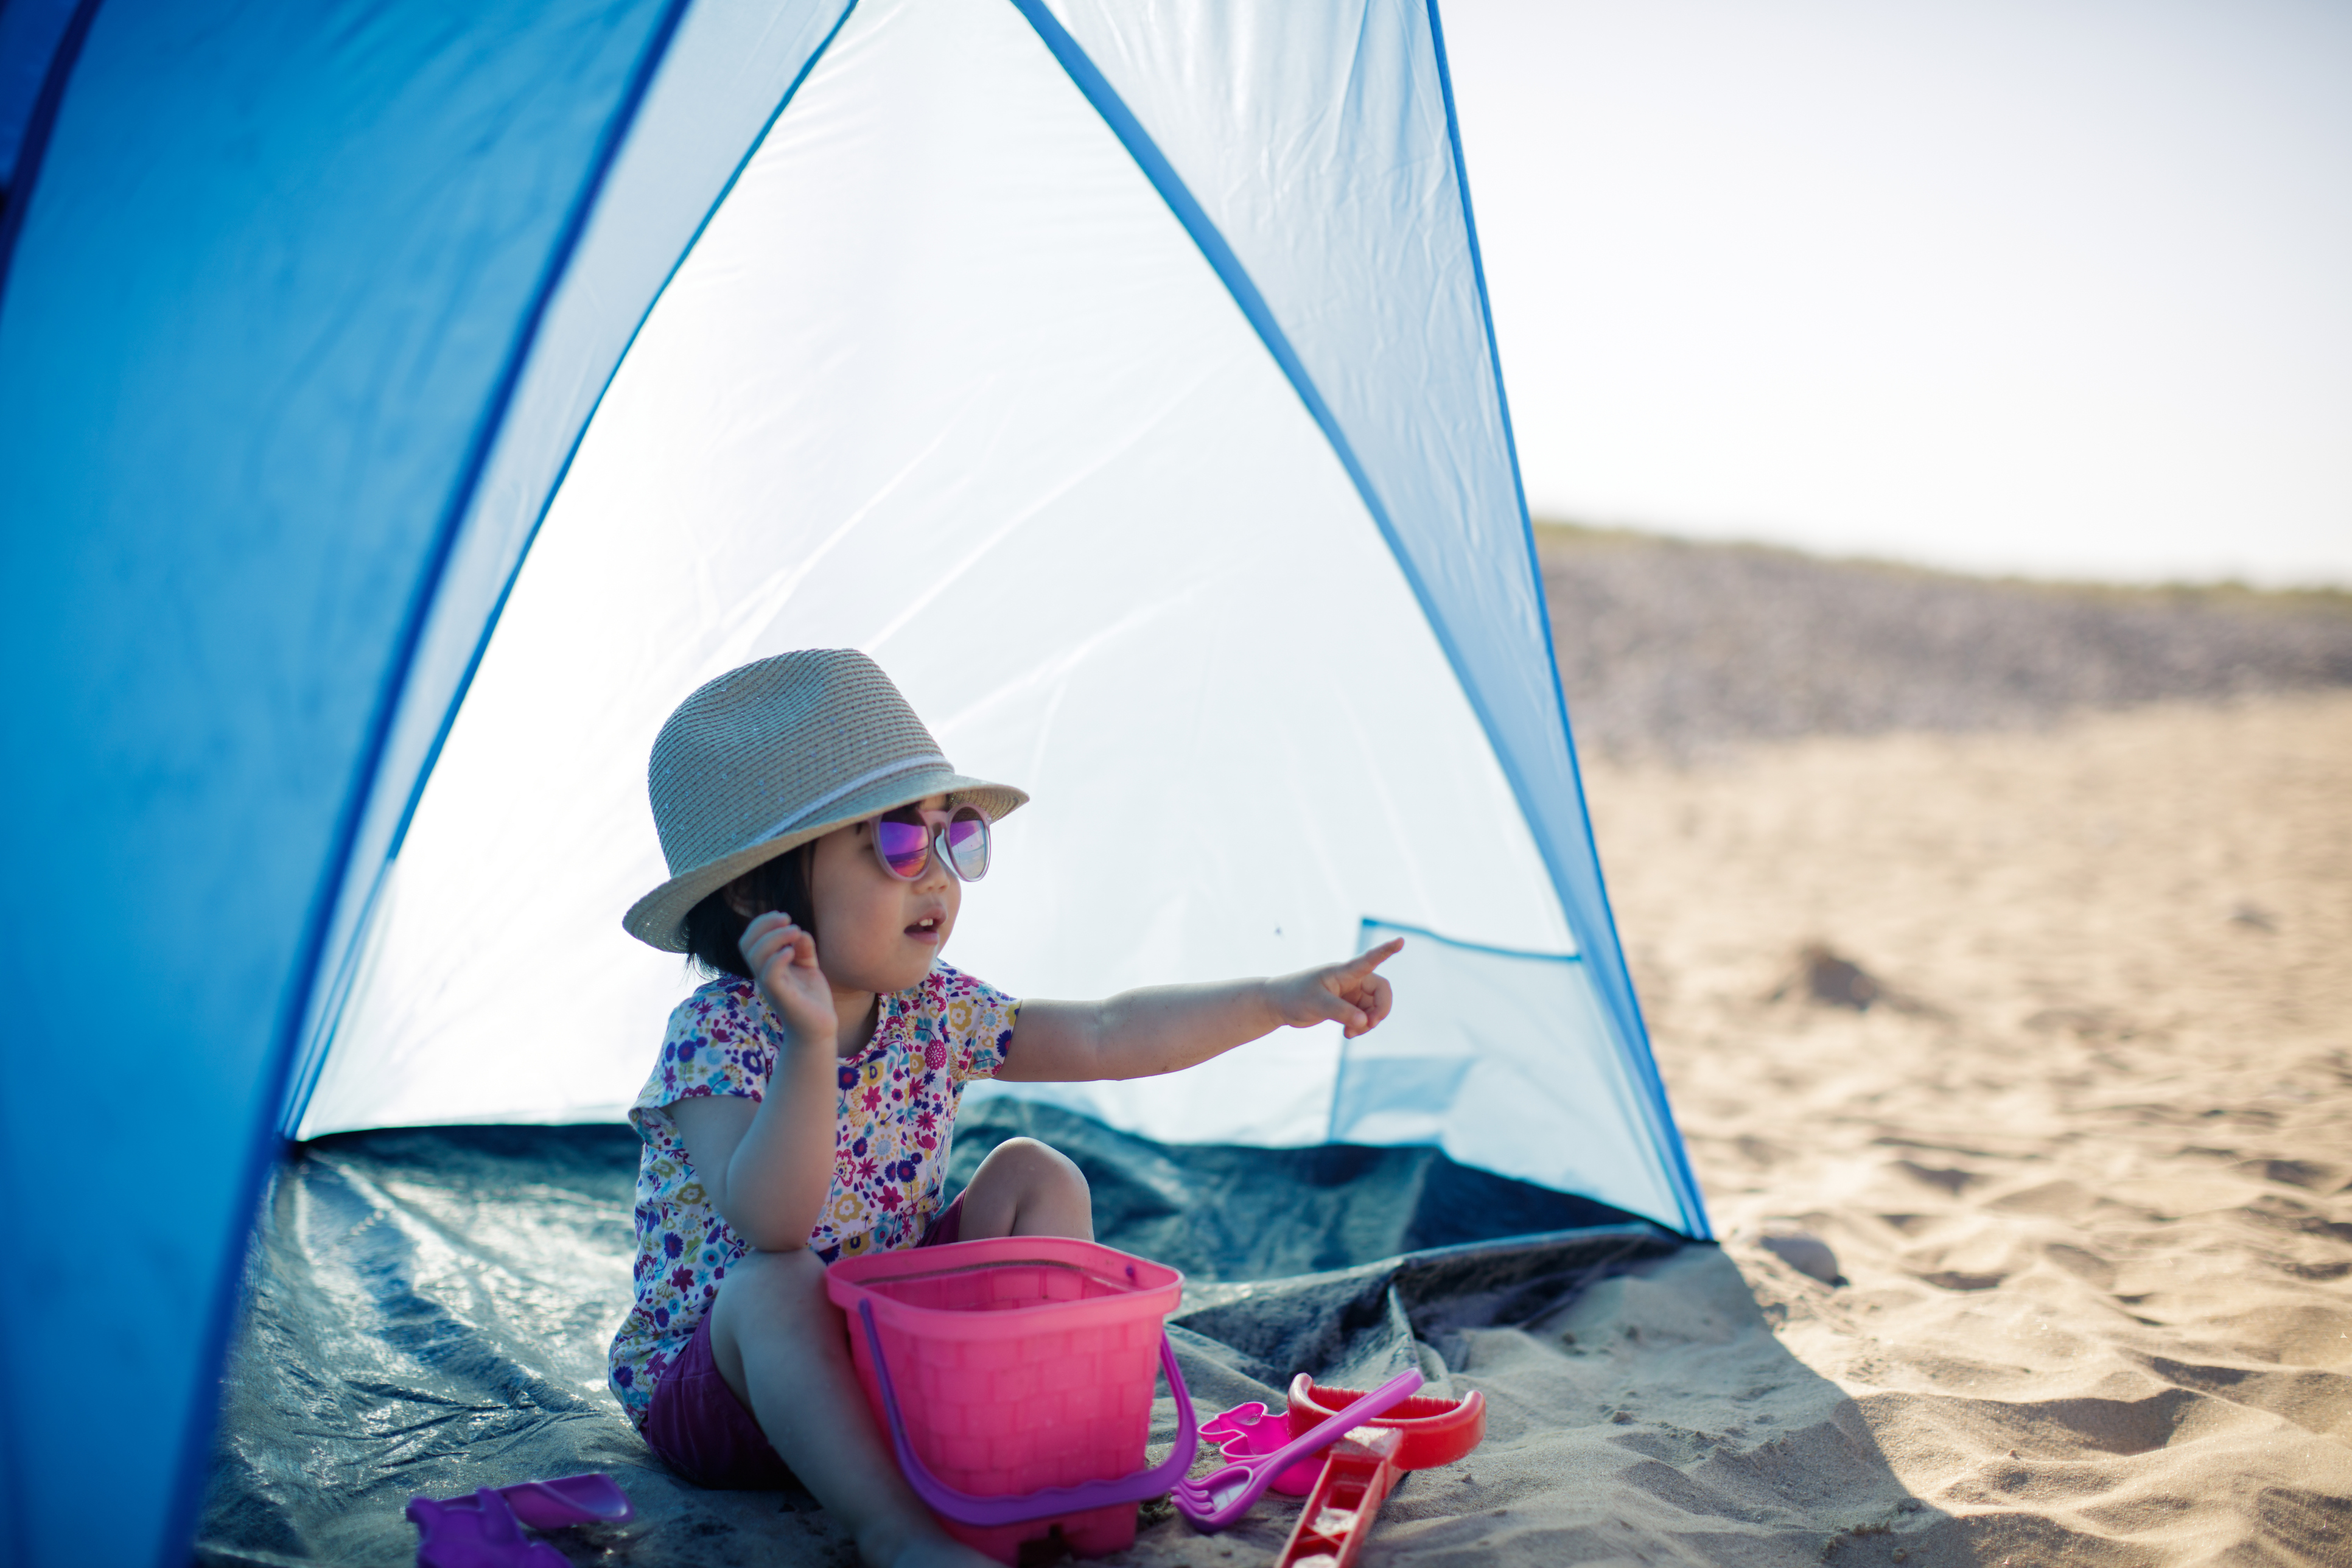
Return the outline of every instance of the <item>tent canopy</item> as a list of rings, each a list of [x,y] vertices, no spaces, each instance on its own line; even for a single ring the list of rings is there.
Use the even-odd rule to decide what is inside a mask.
[[[619,933],[618,910],[663,876],[641,785],[651,735],[679,696],[726,667],[797,646],[858,646],[891,670],[960,767],[1030,789],[959,930],[953,961],[1020,994],[1097,994],[1133,984],[1294,968],[1404,931],[1396,1016],[1363,1042],[1304,1031],[1169,1080],[1031,1090],[1163,1142],[1414,1143],[1704,1235],[1706,1222],[1646,1046],[1591,844],[1516,474],[1433,10],[1422,5],[1129,6],[1104,0],[823,0],[271,6],[104,0],[70,19],[12,179],[0,330],[9,664],[5,1160],[20,1193],[77,1173],[73,1220],[106,1226],[106,1247],[68,1258],[58,1217],[17,1220],[0,1315],[16,1346],[108,1344],[114,1356],[26,1356],[0,1393],[0,1539],[11,1562],[171,1561],[185,1540],[255,1180],[283,1131],[611,1117],[634,1093],[682,970]],[[109,1447],[104,1512],[79,1463]]]

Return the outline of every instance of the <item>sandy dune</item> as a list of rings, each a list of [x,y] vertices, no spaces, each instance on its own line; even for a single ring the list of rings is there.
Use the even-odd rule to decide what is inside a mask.
[[[1756,545],[1701,543],[1652,535],[1538,524],[1538,540],[1559,665],[1582,755],[1716,758],[1735,743],[1909,731],[1950,732],[2035,728],[2066,713],[2179,700],[2213,700],[2352,687],[2352,595],[2342,592],[2263,593],[2229,585],[2138,587],[1991,580],[1882,563],[1834,560]]]

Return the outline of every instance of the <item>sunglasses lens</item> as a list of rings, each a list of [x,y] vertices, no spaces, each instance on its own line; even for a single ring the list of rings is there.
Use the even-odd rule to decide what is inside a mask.
[[[946,852],[953,869],[964,881],[975,881],[984,877],[989,868],[991,847],[989,825],[984,814],[973,806],[961,806],[952,814],[944,833]]]
[[[894,876],[909,881],[920,876],[929,855],[929,826],[918,816],[894,813],[878,818],[875,823],[876,842],[885,865]]]

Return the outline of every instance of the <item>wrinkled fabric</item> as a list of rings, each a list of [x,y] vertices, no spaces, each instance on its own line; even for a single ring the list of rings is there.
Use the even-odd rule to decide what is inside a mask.
[[[227,1373],[196,1557],[203,1564],[404,1564],[414,1561],[417,1533],[401,1516],[407,1499],[591,1469],[614,1474],[639,1515],[630,1525],[564,1532],[558,1542],[575,1560],[686,1565],[832,1562],[847,1542],[805,1493],[702,1491],[672,1475],[646,1449],[605,1385],[604,1347],[630,1304],[631,1198],[639,1142],[623,1126],[400,1130],[338,1136],[300,1148],[273,1173],[247,1260],[245,1321]],[[960,1185],[1002,1137],[1037,1135],[1076,1158],[1092,1184],[1101,1239],[1185,1269],[1188,1289],[1170,1331],[1200,1416],[1253,1398],[1276,1404],[1296,1370],[1344,1384],[1416,1364],[1443,1389],[1454,1331],[1533,1317],[1612,1268],[1679,1246],[1667,1233],[1596,1205],[1456,1165],[1431,1149],[1171,1147],[1127,1136],[1055,1108],[994,1100],[966,1110],[950,1181]],[[1164,1392],[1155,1404],[1154,1445],[1173,1440],[1175,1406]]]

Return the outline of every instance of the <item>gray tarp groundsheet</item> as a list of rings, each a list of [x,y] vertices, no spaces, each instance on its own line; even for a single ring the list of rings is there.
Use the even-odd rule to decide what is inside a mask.
[[[199,1563],[395,1565],[414,1560],[416,1534],[401,1515],[407,1499],[592,1469],[615,1474],[639,1510],[631,1525],[555,1536],[573,1562],[703,1565],[850,1561],[846,1542],[803,1494],[704,1492],[670,1477],[644,1447],[605,1387],[605,1348],[629,1300],[635,1137],[623,1126],[405,1130],[336,1136],[298,1150],[269,1183],[249,1258],[245,1322],[224,1378],[223,1414],[196,1552]],[[1277,1404],[1293,1371],[1364,1387],[1415,1363],[1443,1390],[1462,1332],[1548,1312],[1602,1272],[1676,1248],[1676,1238],[1617,1211],[1463,1167],[1431,1149],[1172,1149],[1052,1109],[995,1100],[969,1109],[958,1131],[953,1186],[1005,1135],[1032,1132],[1072,1154],[1092,1182],[1100,1239],[1183,1268],[1189,1287],[1171,1333],[1201,1416],[1252,1398]],[[1287,1513],[1266,1507],[1230,1541],[1270,1553],[1287,1527]],[[1155,1408],[1155,1445],[1171,1440],[1174,1404],[1163,1394]],[[1161,1504],[1146,1508],[1152,1531],[1183,1531]]]

